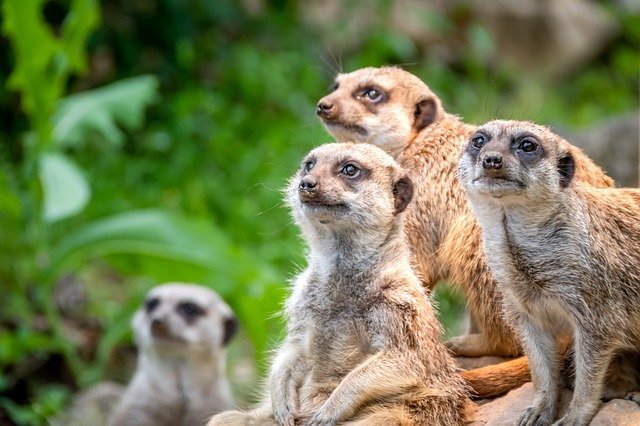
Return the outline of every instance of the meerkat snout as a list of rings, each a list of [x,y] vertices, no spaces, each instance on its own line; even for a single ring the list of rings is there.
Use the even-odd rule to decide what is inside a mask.
[[[299,193],[302,198],[310,198],[316,195],[317,180],[314,177],[310,176],[305,176],[301,181],[299,185]]]
[[[482,159],[482,165],[485,170],[499,170],[502,168],[503,160],[501,154],[491,152],[486,154]]]
[[[150,328],[151,334],[154,338],[158,339],[171,338],[169,333],[169,329],[166,322],[162,319],[155,318],[151,321]]]
[[[330,120],[335,118],[335,112],[334,103],[324,98],[319,101],[317,105],[316,110],[317,115],[324,119]]]

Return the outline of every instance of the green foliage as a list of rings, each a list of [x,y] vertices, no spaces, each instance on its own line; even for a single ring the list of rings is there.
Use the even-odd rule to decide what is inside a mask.
[[[61,29],[60,38],[56,37],[44,21],[42,15],[43,0],[5,0],[3,4],[3,31],[11,38],[16,60],[16,65],[8,82],[9,87],[21,92],[23,109],[30,117],[40,143],[45,145],[49,142],[51,129],[50,118],[59,99],[64,93],[68,76],[73,72],[81,71],[85,68],[86,56],[85,42],[87,38],[95,29],[99,22],[99,9],[96,0],[74,0],[70,12]]]
[[[90,192],[88,185],[81,172],[74,163],[60,153],[45,153],[40,154],[39,170],[44,200],[43,221],[49,224],[76,214],[81,211],[89,200]]]
[[[252,344],[258,375],[264,371],[266,356],[282,334],[282,321],[277,315],[287,291],[287,281],[304,263],[303,250],[280,193],[305,152],[330,139],[314,115],[314,103],[326,92],[336,70],[400,62],[427,82],[443,99],[446,108],[473,123],[499,116],[578,125],[637,107],[639,17],[620,15],[623,33],[605,54],[570,79],[557,82],[534,78],[492,62],[497,45],[483,26],[443,12],[423,16],[426,25],[444,39],[460,39],[463,46],[446,62],[421,49],[413,39],[381,24],[364,33],[352,53],[327,52],[329,32],[347,45],[349,16],[328,31],[306,25],[300,18],[304,2],[258,2],[157,0],[148,2],[113,1],[102,9],[91,0],[4,0],[2,26],[14,56],[0,52],[13,66],[8,86],[19,93],[23,114],[16,112],[0,140],[0,278],[7,295],[0,303],[0,424],[3,411],[18,424],[41,424],[64,405],[71,390],[114,375],[113,354],[130,341],[129,319],[152,284],[177,280],[198,282],[214,288],[231,304]],[[80,341],[67,333],[68,322],[74,320],[53,302],[61,278],[69,275],[83,282],[89,301],[81,314],[99,320],[101,336],[88,355]],[[455,333],[462,301],[444,287],[436,295],[447,333]],[[73,379],[56,378],[63,388],[39,379],[37,367],[61,356]],[[376,1],[380,13],[391,13],[390,1]],[[11,110],[11,97],[2,92],[0,107]],[[264,10],[245,10],[248,3],[264,5]]]
[[[77,93],[60,100],[52,118],[53,124],[53,140],[60,147],[77,147],[85,143],[91,131],[97,132],[107,141],[116,146],[121,146],[125,136],[116,124],[117,120],[124,128],[137,129],[142,126],[144,118],[143,114],[146,106],[155,101],[157,96],[158,82],[154,76],[140,76],[121,80],[109,85],[89,91]]]
[[[4,408],[10,416],[17,424],[26,425],[46,425],[53,416],[57,414],[60,409],[68,400],[70,396],[70,392],[69,388],[62,386],[53,384],[44,386],[39,388],[32,402],[28,405],[24,406],[17,404],[8,398],[0,397],[0,407]]]

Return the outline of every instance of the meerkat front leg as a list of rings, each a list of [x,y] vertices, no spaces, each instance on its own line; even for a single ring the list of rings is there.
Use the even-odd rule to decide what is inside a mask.
[[[526,410],[517,423],[520,426],[535,426],[550,425],[555,418],[559,393],[558,379],[560,371],[557,352],[557,342],[553,334],[544,329],[534,319],[518,317],[517,324],[523,338],[523,345],[530,362],[532,380],[535,391],[533,405]]]
[[[274,417],[279,424],[284,425],[294,425],[299,406],[299,397],[298,392],[301,382],[301,373],[305,368],[303,350],[297,342],[290,341],[285,343],[274,360],[269,378],[269,388],[273,410]]]
[[[559,425],[588,425],[600,406],[600,398],[603,393],[605,376],[613,354],[611,350],[602,339],[578,331],[575,335],[575,379],[574,394],[568,411],[562,419],[554,424]]]
[[[416,380],[408,376],[406,367],[399,365],[399,359],[407,360],[406,354],[383,351],[370,357],[344,377],[340,383],[309,421],[308,426],[325,425],[334,425],[354,414],[356,409],[372,399],[380,400],[404,393],[416,384]],[[393,386],[388,385],[393,382]]]

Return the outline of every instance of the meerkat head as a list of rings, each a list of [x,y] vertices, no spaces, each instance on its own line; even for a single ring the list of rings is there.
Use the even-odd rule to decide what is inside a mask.
[[[343,229],[363,229],[381,227],[394,221],[397,215],[405,209],[413,196],[413,186],[405,171],[387,154],[377,147],[366,144],[344,143],[334,143],[321,146],[310,152],[303,160],[299,172],[292,177],[287,188],[287,201],[292,210],[294,218],[304,231],[307,227],[338,230]]]
[[[340,74],[336,77],[332,92],[324,97],[318,102],[316,110],[328,131],[338,140],[370,143],[379,147],[396,158],[418,133],[439,119],[443,112],[438,97],[417,77],[397,67],[389,67],[375,68],[369,67],[345,74]]]
[[[572,146],[545,127],[528,122],[496,120],[482,125],[470,139],[461,156],[458,166],[458,178],[468,194],[498,199],[502,202],[531,200],[559,193],[570,184],[576,169]]]
[[[170,283],[152,288],[147,295],[142,307],[135,313],[132,323],[136,342],[141,351],[157,349],[161,353],[187,353],[191,351],[218,351],[230,341],[237,329],[237,322],[231,308],[211,289],[196,284]]]

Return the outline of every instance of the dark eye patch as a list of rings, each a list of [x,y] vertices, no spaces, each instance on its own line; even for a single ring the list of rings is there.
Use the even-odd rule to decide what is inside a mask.
[[[157,297],[153,297],[148,299],[144,301],[144,307],[146,312],[149,313],[153,312],[159,305],[161,300]]]
[[[305,172],[309,172],[314,167],[315,163],[314,161],[307,161],[303,167]]]
[[[305,159],[302,164],[302,172],[304,173],[308,173],[314,167],[316,163],[316,158],[312,156]]]
[[[528,132],[519,135],[515,135],[511,139],[511,150],[524,166],[529,166],[539,162],[542,158],[546,157],[546,153],[543,147],[539,142],[536,136]]]
[[[479,156],[481,150],[484,146],[487,143],[491,140],[491,136],[484,132],[485,131],[478,130],[470,139],[466,147],[466,151],[471,157],[475,162]]]
[[[206,310],[199,305],[193,302],[182,302],[177,305],[176,309],[177,313],[185,319],[188,323],[192,323],[198,318],[206,314]]]

